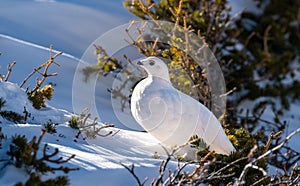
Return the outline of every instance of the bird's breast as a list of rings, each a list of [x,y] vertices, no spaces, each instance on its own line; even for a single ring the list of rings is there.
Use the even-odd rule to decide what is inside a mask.
[[[134,89],[131,99],[131,111],[133,116],[137,122],[141,125],[147,130],[152,129],[155,127],[162,125],[168,112],[172,106],[172,103],[168,103],[170,102],[164,97],[169,95],[164,95],[164,89],[169,88],[162,82],[156,82],[151,79],[146,78],[139,83],[137,85]]]

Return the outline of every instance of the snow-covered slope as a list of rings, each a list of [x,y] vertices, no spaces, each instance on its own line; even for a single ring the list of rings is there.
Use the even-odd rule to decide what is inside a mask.
[[[43,124],[50,120],[57,124],[57,133],[53,134],[46,134],[43,143],[47,143],[52,148],[59,148],[60,156],[67,157],[73,154],[77,156],[65,165],[73,168],[80,167],[79,171],[70,172],[71,185],[83,185],[88,183],[90,185],[117,185],[134,185],[136,182],[129,173],[121,164],[129,165],[134,164],[141,179],[148,177],[152,180],[154,176],[158,176],[158,168],[161,160],[152,158],[155,151],[163,158],[165,154],[165,152],[154,138],[147,133],[130,131],[115,128],[113,129],[104,129],[103,134],[113,130],[116,135],[105,137],[98,137],[94,139],[90,139],[84,140],[81,136],[76,142],[74,141],[77,131],[68,126],[68,122],[72,114],[67,111],[48,106],[38,111],[33,108],[27,98],[26,93],[15,84],[8,82],[0,82],[0,97],[6,100],[7,103],[3,110],[12,110],[21,114],[24,108],[35,118],[30,120],[25,124],[15,124],[6,121],[1,118],[2,124],[1,126],[4,134],[9,138],[3,141],[4,146],[1,150],[1,157],[5,157],[5,153],[7,150],[10,139],[10,137],[18,134],[25,135],[29,139],[40,134]],[[25,173],[10,166],[0,172],[0,185],[12,185],[19,181],[25,181],[27,178]],[[170,167],[176,167],[177,163],[171,162]]]
[[[165,152],[149,134],[142,132],[137,132],[119,129],[113,129],[119,132],[115,135],[104,138],[99,137],[92,141],[80,139],[74,142],[77,131],[67,126],[72,114],[72,86],[73,76],[79,59],[88,46],[103,33],[116,26],[129,22],[131,16],[122,6],[122,1],[38,1],[0,0],[0,35],[0,50],[2,54],[0,58],[0,73],[6,73],[6,65],[13,61],[18,61],[9,79],[12,83],[0,83],[0,97],[6,98],[7,103],[4,109],[23,113],[24,105],[34,118],[26,124],[14,124],[10,122],[2,122],[2,129],[7,137],[17,134],[24,134],[29,138],[40,135],[42,124],[50,120],[57,124],[57,134],[45,134],[44,143],[48,143],[53,148],[58,147],[62,155],[66,157],[72,154],[76,154],[76,158],[68,162],[67,166],[80,168],[81,169],[70,173],[71,185],[136,185],[135,181],[128,171],[122,167],[120,163],[128,165],[136,164],[137,174],[142,180],[148,176],[150,180],[157,175],[160,161],[152,157],[154,152],[158,152],[162,158]],[[51,66],[50,71],[59,73],[59,77],[48,78],[46,83],[56,84],[53,99],[47,106],[39,111],[33,109],[24,91],[18,88],[18,85],[33,68],[48,60],[49,54],[47,48],[52,43],[55,49],[71,54],[59,56],[56,60],[62,67]],[[25,172],[12,167],[8,167],[0,172],[0,185],[13,185],[17,182],[27,179]],[[7,146],[0,152],[5,154]],[[30,84],[35,84],[33,79]],[[115,121],[106,121],[112,123]]]
[[[40,135],[41,125],[50,119],[57,124],[57,134],[45,134],[44,143],[48,143],[53,148],[58,147],[62,155],[67,157],[71,154],[76,154],[75,158],[66,164],[71,167],[80,167],[79,171],[70,172],[71,185],[136,185],[135,181],[128,171],[123,168],[120,163],[129,165],[133,163],[137,166],[137,175],[142,179],[149,176],[149,182],[158,175],[159,160],[152,158],[153,152],[158,152],[162,157],[165,153],[157,143],[148,133],[125,130],[120,126],[116,117],[112,114],[108,116],[106,122],[117,124],[116,131],[120,130],[116,135],[103,138],[99,137],[94,140],[85,140],[81,138],[74,142],[77,131],[68,127],[68,122],[72,114],[72,90],[73,76],[78,62],[87,47],[96,39],[105,32],[121,24],[128,23],[130,19],[136,19],[122,7],[123,0],[109,1],[90,0],[86,1],[74,0],[0,0],[0,39],[0,73],[5,73],[7,64],[13,61],[17,61],[9,80],[14,83],[0,83],[0,97],[6,98],[7,106],[3,109],[16,111],[22,114],[24,107],[36,118],[25,124],[15,124],[8,122],[3,122],[1,126],[5,134],[9,137],[16,134],[25,134],[29,138]],[[53,43],[54,48],[70,55],[59,56],[56,60],[62,67],[51,66],[50,72],[58,72],[59,76],[48,78],[46,83],[56,84],[53,99],[48,104],[47,108],[37,111],[33,109],[24,91],[19,89],[18,85],[32,69],[47,60],[49,55],[48,46]],[[23,171],[12,167],[8,167],[0,172],[0,185],[9,186],[27,178]],[[294,119],[299,119],[299,103],[295,103],[292,107],[295,115]],[[107,115],[112,112],[108,106],[103,112]],[[237,4],[235,13],[245,6]],[[170,166],[178,166],[173,161]],[[13,38],[28,42],[21,42]],[[294,143],[298,144],[295,137]],[[34,79],[30,84],[34,84]],[[5,153],[4,148],[1,153]],[[5,36],[13,36],[11,38]]]
[[[5,34],[45,46],[52,44],[58,49],[68,53],[71,53],[80,58],[87,47],[98,37],[106,31],[122,24],[128,23],[132,16],[122,6],[122,1],[79,1],[65,1],[44,1],[22,0],[0,0],[0,5],[1,9],[0,14],[0,33]]]
[[[55,107],[65,109],[72,112],[72,88],[73,78],[79,59],[89,45],[93,44],[93,41],[105,32],[113,28],[122,24],[128,23],[133,16],[129,14],[122,4],[123,0],[111,1],[79,1],[75,0],[69,1],[39,1],[27,0],[23,1],[15,0],[8,1],[0,0],[1,11],[0,12],[0,51],[2,54],[0,57],[0,70],[4,73],[7,64],[13,61],[18,61],[10,78],[10,82],[20,83],[25,77],[34,68],[46,61],[49,55],[48,47],[53,44],[55,50],[60,50],[69,55],[64,55],[57,58],[57,62],[62,66],[58,68],[55,66],[51,67],[51,72],[56,72],[59,74],[58,78],[48,78],[46,83],[51,83],[56,84],[55,89],[55,95],[50,104]],[[102,111],[101,116],[102,122],[113,123],[121,127],[122,123],[118,121],[115,115],[108,113],[113,113],[112,105],[106,101],[110,99],[110,95],[105,89],[100,95],[97,91],[97,96],[104,100],[102,104],[106,109]],[[34,85],[34,77],[32,83]]]

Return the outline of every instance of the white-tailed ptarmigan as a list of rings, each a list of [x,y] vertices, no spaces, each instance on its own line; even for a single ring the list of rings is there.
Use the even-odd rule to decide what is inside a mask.
[[[167,66],[162,60],[156,57],[149,57],[137,63],[147,72],[148,76],[137,84],[133,91],[131,99],[131,111],[134,118],[143,128],[157,139],[164,145],[169,146],[179,146],[187,143],[191,136],[196,135],[203,139],[208,146],[217,153],[227,155],[236,150],[235,149],[227,137],[220,123],[211,111],[210,111],[198,101],[174,88],[171,83]]]

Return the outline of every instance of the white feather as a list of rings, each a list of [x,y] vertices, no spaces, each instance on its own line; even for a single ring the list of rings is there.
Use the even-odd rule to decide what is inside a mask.
[[[165,63],[157,57],[150,57],[138,63],[146,70],[148,77],[138,83],[133,92],[131,100],[131,111],[133,116],[140,125],[148,132],[156,138],[163,144],[169,146],[178,146],[187,143],[192,135],[196,135],[200,137],[210,146],[210,150],[214,150],[218,153],[223,154],[229,154],[235,150],[231,143],[228,139],[219,122],[212,112],[199,102],[191,97],[184,94],[173,87],[170,81],[168,69]]]

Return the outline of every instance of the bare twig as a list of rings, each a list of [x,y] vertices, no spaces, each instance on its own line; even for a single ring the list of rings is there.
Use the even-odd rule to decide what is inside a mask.
[[[31,92],[32,93],[38,90],[44,82],[45,81],[47,77],[53,76],[57,76],[58,74],[56,73],[48,74],[48,71],[51,64],[56,64],[54,65],[60,66],[59,64],[54,61],[58,56],[62,54],[62,52],[55,53],[54,57],[52,51],[53,47],[54,46],[50,45],[50,49],[49,54],[50,52],[50,58],[44,63],[38,67],[33,69],[33,71],[29,74],[25,78],[20,85],[20,88],[22,88],[25,83],[36,73],[40,74],[42,77],[42,79],[40,80],[36,79],[36,85]],[[39,71],[43,68],[44,68],[44,71],[42,72]]]
[[[261,155],[257,158],[253,160],[245,166],[240,176],[235,184],[236,185],[242,185],[244,182],[245,177],[249,169],[249,168],[253,168],[258,170],[262,172],[265,176],[266,172],[262,168],[258,167],[255,165],[254,164],[260,160],[265,158],[270,154],[279,149],[283,147],[284,144],[288,142],[289,139],[293,137],[293,136],[299,132],[300,132],[300,128],[297,129],[291,133],[286,137],[283,140],[280,144],[269,150]]]
[[[267,152],[270,146],[272,141],[275,139],[279,139],[281,134],[282,134],[282,131],[278,131],[280,132],[277,132],[275,135],[274,132],[271,132],[270,136],[269,134],[269,138],[266,145],[265,144],[265,149],[263,153]]]
[[[268,150],[268,151],[257,158],[256,161],[258,161],[264,158],[271,153],[281,148],[284,144],[288,142],[289,139],[293,137],[293,136],[299,132],[300,132],[300,128],[297,129],[289,134],[288,136],[284,138],[282,142],[278,145],[270,150]]]
[[[236,90],[238,89],[235,87],[234,88],[224,94],[220,95],[220,97],[225,97],[232,93]]]
[[[195,163],[196,162],[187,162],[182,166],[177,168],[177,170],[176,175],[175,173],[171,181],[169,182],[174,183],[176,179],[178,179],[184,168],[188,165]]]
[[[163,178],[167,170],[167,166],[169,162],[170,162],[172,157],[174,157],[175,154],[181,149],[187,145],[189,144],[187,143],[182,145],[181,145],[172,149],[172,150],[170,153],[162,144],[162,147],[165,151],[167,155],[167,156],[166,160],[161,161],[159,169],[159,172],[160,174],[157,179],[154,179],[151,185],[159,186],[160,185],[164,183]],[[169,176],[168,180],[172,179]]]
[[[268,25],[266,29],[265,30],[263,40],[264,48],[264,52],[268,54],[269,53],[268,44],[269,36],[268,38],[269,34],[269,33],[272,27],[272,25]]]
[[[15,60],[12,64],[8,64],[7,69],[8,71],[4,79],[4,81],[7,81],[11,73],[13,67],[16,63],[16,62]]]
[[[121,163],[121,164],[124,168],[128,170],[135,179],[136,180],[138,185],[141,186],[143,186],[146,182],[148,179],[149,178],[145,178],[145,179],[142,183],[136,174],[134,170],[135,168],[134,164],[131,165],[131,167],[125,165]]]
[[[200,177],[200,179],[196,179],[195,182],[196,185],[207,182],[208,181],[219,179],[220,180],[225,178],[229,178],[235,175],[235,173],[232,173],[228,174],[216,176],[209,178],[204,177]]]
[[[257,185],[263,181],[269,178],[268,176],[265,176],[263,177],[257,181],[250,185],[253,185],[251,186]]]
[[[211,174],[208,178],[208,179],[212,179],[211,178],[216,176],[217,175],[231,166],[232,166],[241,161],[243,161],[249,158],[247,157],[244,157],[240,158],[228,164],[217,171]]]
[[[89,108],[84,108],[83,110],[76,119],[78,123],[78,128],[80,129],[80,133],[78,132],[76,136],[78,136],[83,132],[85,133],[86,137],[91,138],[95,138],[96,136],[105,137],[109,136],[110,135],[116,135],[112,133],[114,132],[112,131],[107,132],[109,133],[104,134],[100,134],[100,132],[104,129],[110,128],[114,127],[114,124],[110,124],[104,125],[98,127],[97,117],[95,118],[94,119],[92,122],[88,123],[88,119],[92,118],[90,113],[88,113]],[[116,131],[115,133],[116,133],[120,131]]]
[[[193,172],[193,174],[192,172],[189,176],[188,174],[188,178],[191,178],[196,175],[203,166],[205,161],[206,161],[208,157],[209,157],[213,154],[214,154],[215,151],[211,151],[209,152],[202,158],[201,159],[198,166],[197,166]]]
[[[29,74],[27,76],[22,82],[20,86],[21,89],[25,83],[26,83],[28,79],[32,77],[36,72],[37,71],[45,66],[45,63],[43,64],[37,68],[34,68],[33,72],[32,72]]]
[[[251,34],[247,37],[243,46],[243,52],[244,54],[250,41],[253,36],[255,36],[256,33],[255,32],[251,32]]]

